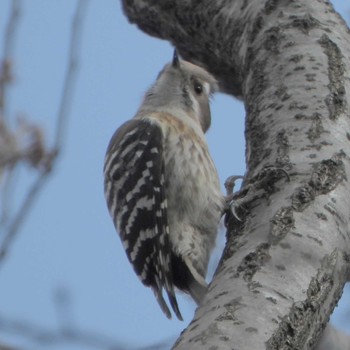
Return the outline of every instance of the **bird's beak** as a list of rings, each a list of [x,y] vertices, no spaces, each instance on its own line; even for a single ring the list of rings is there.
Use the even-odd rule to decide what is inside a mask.
[[[172,66],[176,68],[179,67],[179,60],[178,56],[177,51],[178,50],[174,49],[173,60],[172,62]]]

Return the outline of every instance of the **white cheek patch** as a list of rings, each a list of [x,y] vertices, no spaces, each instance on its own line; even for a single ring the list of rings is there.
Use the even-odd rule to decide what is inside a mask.
[[[193,93],[190,93],[190,97],[192,102],[192,108],[197,119],[198,117],[199,119],[200,112],[200,108],[198,100],[191,94]]]
[[[206,95],[209,96],[211,92],[210,85],[208,82],[204,82],[203,85]]]
[[[197,119],[199,120],[202,113],[200,112],[202,112],[200,104],[203,100],[203,95],[202,98],[199,102],[198,98],[191,93],[190,92],[190,96],[192,103],[192,108]],[[206,97],[208,100],[211,92],[210,84],[207,82],[203,82],[202,85],[204,90],[203,92],[206,96]]]

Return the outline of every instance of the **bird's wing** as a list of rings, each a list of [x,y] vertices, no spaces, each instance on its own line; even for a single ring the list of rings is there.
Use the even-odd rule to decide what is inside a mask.
[[[178,318],[182,319],[174,292],[173,276],[171,268],[171,248],[169,238],[169,230],[167,216],[167,203],[165,193],[164,180],[163,136],[161,128],[156,124],[143,119],[132,119],[121,126],[116,132],[112,138],[107,151],[104,168],[105,182],[105,194],[109,210],[117,230],[119,233],[128,257],[136,273],[144,284],[152,288],[161,308],[168,318],[171,318],[171,314],[162,294],[162,288],[166,290],[171,305]]]

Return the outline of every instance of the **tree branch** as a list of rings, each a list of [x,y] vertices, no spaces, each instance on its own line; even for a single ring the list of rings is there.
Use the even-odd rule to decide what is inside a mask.
[[[75,86],[77,79],[77,74],[79,62],[80,45],[81,45],[83,25],[83,21],[87,11],[89,0],[78,0],[77,7],[72,22],[70,46],[69,47],[69,60],[66,73],[61,100],[58,113],[56,131],[53,148],[58,154],[62,149],[62,144],[65,137],[68,118]]]
[[[11,59],[13,56],[16,36],[18,29],[19,21],[21,10],[21,0],[13,0],[11,11],[4,35],[4,43],[2,57],[0,64],[0,147],[2,151],[0,153],[0,182],[3,182],[1,190],[1,199],[2,209],[0,213],[0,225],[5,223],[8,213],[9,189],[11,188],[13,171],[13,167],[11,165],[6,174],[4,174],[3,155],[4,153],[11,154],[13,153],[14,140],[7,127],[6,122],[7,115],[6,104],[6,95],[7,89],[12,80],[12,73],[13,63]]]
[[[15,40],[18,28],[21,6],[21,0],[12,0],[12,7],[11,12],[7,26],[5,32],[4,39],[3,56],[0,69],[0,130],[3,123],[3,119],[7,116],[6,109],[6,90],[8,85],[11,81],[12,75],[12,63],[11,59],[13,55]]]
[[[349,118],[350,65],[349,30],[328,1],[310,2],[306,0],[296,1],[179,1],[123,0],[124,10],[129,19],[149,34],[171,41],[185,58],[203,65],[218,77],[222,90],[243,99],[246,107],[247,171],[244,186],[237,198],[246,207],[242,212],[242,222],[229,218],[229,229],[227,245],[203,305],[196,312],[194,319],[175,344],[174,349],[311,349],[315,347],[341,294],[350,270],[350,242],[349,225],[350,189],[347,178],[350,170],[350,155],[348,151],[350,123]],[[287,171],[291,179],[288,183],[279,168]]]
[[[77,70],[79,59],[79,52],[83,20],[87,10],[88,0],[78,0],[72,24],[69,55],[68,56],[68,67],[66,72],[62,95],[58,111],[56,132],[54,142],[52,149],[45,154],[45,159],[41,161],[38,175],[29,189],[18,211],[14,216],[8,227],[0,247],[0,263],[3,263],[5,257],[8,252],[11,245],[18,233],[20,228],[33,206],[40,192],[52,173],[52,170],[58,155],[61,151],[66,130],[66,126],[72,101],[77,75]]]
[[[89,331],[84,331],[77,329],[65,328],[65,330],[57,330],[45,328],[45,327],[28,322],[0,316],[0,328],[4,331],[9,334],[11,333],[32,341],[41,346],[41,347],[56,346],[60,344],[70,344],[75,343],[85,347],[90,347],[98,349],[121,350],[131,349],[127,346],[124,346],[104,335]]]

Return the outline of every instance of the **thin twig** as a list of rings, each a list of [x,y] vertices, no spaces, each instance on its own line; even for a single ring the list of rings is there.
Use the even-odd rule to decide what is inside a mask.
[[[173,339],[169,339],[152,345],[139,348],[129,345],[123,345],[119,342],[105,335],[96,332],[76,329],[67,329],[66,327],[64,332],[50,329],[28,322],[5,317],[1,314],[0,319],[0,330],[7,333],[12,333],[15,335],[19,335],[25,339],[31,340],[37,344],[40,344],[40,347],[56,346],[60,344],[70,344],[74,343],[79,345],[84,348],[91,348],[111,350],[162,350],[169,349]]]
[[[72,330],[63,332],[33,324],[35,323],[9,318],[5,318],[2,314],[0,317],[0,328],[2,332],[11,333],[15,335],[19,335],[25,339],[33,341],[41,346],[46,346],[71,343],[77,343],[86,347],[91,347],[101,349],[108,349],[123,350],[130,349],[130,347],[122,346],[116,341],[110,339],[106,336],[89,331]]]
[[[6,116],[6,89],[8,84],[11,80],[11,72],[12,64],[11,60],[13,56],[16,35],[17,33],[20,14],[21,4],[21,0],[12,0],[12,7],[8,22],[6,27],[4,39],[3,53],[2,58],[0,70],[0,119],[4,119]]]
[[[14,50],[21,10],[21,4],[22,0],[12,0],[12,5],[11,10],[5,31],[2,58],[0,62],[0,139],[9,140],[9,131],[5,119],[8,117],[6,108],[7,90],[8,86],[11,81],[13,64],[12,59],[14,55]],[[0,164],[0,180],[1,184],[0,205],[1,210],[0,217],[0,225],[4,224],[7,218],[9,205],[8,201],[10,197],[9,195],[12,182],[12,176],[14,172],[14,167],[10,165],[5,173],[3,166]]]
[[[6,233],[0,248],[0,263],[4,261],[5,256],[8,254],[9,248],[18,233],[21,226],[25,220],[39,194],[50,175],[58,154],[61,150],[66,131],[66,126],[73,95],[75,83],[77,78],[78,54],[78,49],[80,45],[82,27],[89,0],[78,0],[76,10],[73,18],[71,32],[70,48],[68,58],[68,68],[66,72],[64,86],[58,113],[56,134],[52,151],[48,155],[46,165],[40,172],[30,188],[18,211],[9,225]]]
[[[61,102],[58,114],[56,131],[54,143],[54,149],[61,152],[62,144],[66,131],[68,116],[76,80],[79,57],[79,52],[81,41],[83,16],[85,16],[89,0],[78,0],[77,8],[72,23],[69,59],[61,100]]]
[[[7,231],[5,237],[2,242],[0,249],[0,264],[4,259],[9,249],[10,245],[13,241],[21,225],[25,219],[33,205],[34,202],[39,192],[48,178],[49,173],[43,171],[37,178],[32,185],[25,198],[20,208]]]
[[[6,224],[8,219],[9,219],[9,215],[10,209],[12,205],[11,199],[12,199],[10,194],[12,193],[14,187],[16,175],[16,167],[12,166],[8,166],[6,170],[1,175],[0,184],[1,188],[0,201],[1,206],[0,215],[0,227]]]
[[[76,329],[72,309],[73,311],[72,303],[72,299],[71,294],[67,288],[62,286],[56,288],[54,292],[53,298],[54,304],[56,310],[58,325],[61,332],[69,332],[69,330]]]

